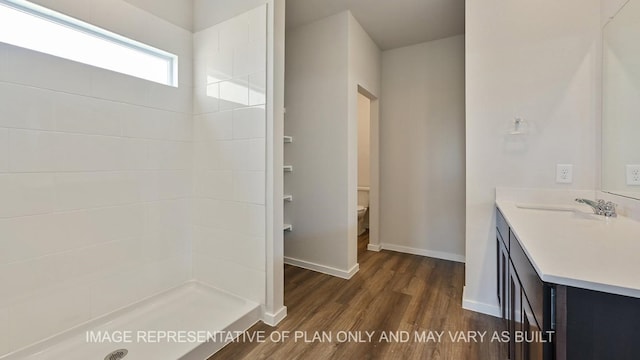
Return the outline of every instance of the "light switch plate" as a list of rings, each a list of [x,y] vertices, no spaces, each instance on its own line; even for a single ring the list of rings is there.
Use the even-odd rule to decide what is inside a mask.
[[[632,186],[640,186],[640,165],[626,165],[626,184]]]
[[[571,164],[557,164],[556,173],[556,183],[560,183],[569,184],[573,182],[573,165]]]

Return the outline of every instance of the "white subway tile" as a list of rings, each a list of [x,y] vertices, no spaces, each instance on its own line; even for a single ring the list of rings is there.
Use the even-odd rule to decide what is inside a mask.
[[[133,168],[142,168],[146,160],[146,143],[142,143],[134,139],[127,139],[103,136],[63,133],[45,132],[26,130],[10,130],[9,137],[10,149],[10,170],[18,172],[51,171],[83,171],[116,170]]]
[[[120,158],[119,161],[122,165],[118,165],[120,169],[135,170],[145,169],[148,164],[149,154],[149,142],[151,141],[140,139],[132,139],[122,138],[118,139],[120,151],[119,154]]]
[[[249,11],[247,14],[249,25],[249,42],[266,42],[267,32],[267,20],[266,5],[264,5]]]
[[[242,215],[242,220],[245,226],[240,229],[242,233],[255,237],[264,237],[266,229],[266,213],[264,205],[251,204],[247,204],[245,211]]]
[[[196,173],[195,186],[196,196],[205,197],[222,200],[233,200],[234,196],[233,173],[230,171],[204,171]]]
[[[249,75],[249,105],[252,106],[258,105],[262,105],[266,104],[266,72],[262,71],[264,72],[259,72]]]
[[[9,329],[8,325],[9,321],[8,310],[7,308],[0,308],[0,356],[1,356],[10,351],[9,344]]]
[[[35,173],[31,174],[0,174],[0,208],[0,218],[14,217],[47,213],[53,211],[53,176],[50,174],[42,174]]]
[[[76,246],[77,240],[68,236],[68,228],[65,226],[74,226],[74,222],[61,223],[62,216],[58,214],[46,214],[44,215],[29,216],[6,219],[0,219],[0,238],[7,240],[0,241],[0,263],[7,263],[17,261],[21,261],[61,251],[67,250]]]
[[[51,171],[55,169],[55,164],[58,159],[55,153],[55,134],[50,132],[35,131],[27,130],[12,130],[9,131],[9,170],[16,172],[24,172]]]
[[[266,42],[253,42],[239,46],[234,49],[233,64],[233,78],[254,73],[266,70]]]
[[[13,305],[16,303],[35,296],[51,287],[56,287],[58,283],[69,280],[60,277],[59,268],[65,265],[59,256],[47,256],[25,261],[15,262],[0,266],[0,307]]]
[[[219,41],[219,30],[217,26],[213,26],[198,32],[194,33],[193,38],[193,52],[196,57],[204,57],[218,51]]]
[[[265,186],[266,188],[265,173],[262,171],[233,171],[233,200],[237,201],[246,202],[257,204],[265,204]]]
[[[194,274],[196,278],[215,287],[220,288],[237,295],[260,303],[264,301],[265,292],[264,271],[257,271],[233,262],[221,259],[214,262],[208,261],[206,256],[196,254],[194,258],[197,258],[194,268]]]
[[[195,199],[194,216],[194,223],[200,226],[231,231],[238,231],[238,228],[246,226],[244,221],[247,210],[247,204],[233,201],[228,201],[205,198]]]
[[[136,107],[136,116],[122,122],[123,136],[152,139],[175,140],[191,140],[191,129],[192,117],[183,113],[149,108]]]
[[[69,60],[46,54],[14,46],[8,45],[5,47],[6,53],[6,58],[5,71],[2,75],[4,81],[71,93],[82,94],[89,94],[91,87],[91,74],[97,70],[96,68]]]
[[[82,323],[90,319],[90,301],[88,288],[69,286],[64,286],[50,291],[29,299],[10,308],[9,313],[10,347],[12,351]]]
[[[91,285],[91,302],[91,317],[97,317],[109,313],[131,304],[140,299],[139,294],[142,281],[142,264],[139,264],[126,267],[124,266],[114,271],[95,277]]]
[[[165,141],[159,141],[153,140],[148,142],[149,147],[147,169],[187,169],[191,168],[191,159],[193,148],[191,142]]]
[[[53,106],[56,93],[52,91],[26,86],[3,83],[0,83],[0,107],[2,110],[2,115],[0,118],[0,126],[27,129],[32,129],[53,130],[55,126],[53,114]]]
[[[124,239],[141,238],[144,232],[145,210],[143,203],[134,205],[111,207],[62,213],[58,214],[58,226],[64,229],[67,237],[66,242],[73,244],[73,248]]]
[[[54,115],[56,130],[66,132],[105,135],[120,135],[120,118],[112,115],[114,111],[110,111],[109,107],[117,108],[118,104],[111,102],[107,102],[82,96],[63,93],[55,93]]]
[[[9,167],[9,130],[0,128],[0,172],[4,172],[8,171]]]
[[[196,160],[198,165],[198,169],[215,170],[232,170],[233,166],[234,150],[234,146],[233,141],[216,141],[208,143],[195,143],[196,153]]]
[[[205,73],[206,84],[210,84],[232,79],[234,72],[234,52],[230,49],[222,49],[211,54],[205,57],[205,61],[204,65],[206,70]]]
[[[182,84],[178,87],[168,86],[151,82],[147,85],[149,86],[147,98],[148,99],[144,105],[168,111],[191,114],[192,102],[192,96],[191,83]],[[184,58],[185,64],[189,62]]]
[[[233,231],[228,231],[195,226],[194,229],[194,246],[193,250],[194,254],[204,255],[212,261],[223,260],[229,261],[260,271],[264,270],[265,262],[265,247],[263,237],[253,237]]]
[[[219,90],[219,83],[210,84],[196,85],[194,88],[194,93],[193,112],[195,115],[216,112],[219,110],[220,95]]]
[[[192,173],[187,170],[161,170],[155,171],[142,172],[138,175],[142,190],[142,197],[144,201],[155,201],[160,200],[182,198],[191,196]]]
[[[103,243],[72,250],[61,254],[52,255],[58,263],[55,272],[59,280],[93,280],[96,276],[100,276],[118,271],[119,268],[127,267],[139,263],[143,257],[142,242],[140,238],[131,238]]]
[[[225,81],[219,82],[219,110],[222,111],[235,109],[235,108],[248,106],[249,102],[249,91],[248,76],[244,76]]]
[[[195,140],[200,141],[209,142],[219,140],[229,140],[233,138],[233,111],[222,111],[224,112],[210,113],[197,116],[194,118],[196,129]]]
[[[195,199],[194,214],[194,224],[200,226],[210,228],[237,232],[254,237],[264,236],[265,226],[265,209],[264,205],[259,205],[233,201],[228,201],[204,198]]]
[[[123,169],[123,162],[126,154],[123,153],[123,139],[111,137],[77,134],[60,133],[53,133],[53,153],[55,157],[55,169],[59,171],[87,171],[110,170],[118,170]]]
[[[90,75],[91,85],[91,94],[93,97],[132,104],[139,105],[149,105],[150,88],[153,83],[149,81],[111,71],[96,68]]]
[[[238,109],[233,111],[233,139],[239,139],[264,138],[266,130],[266,113],[264,107],[251,107]]]
[[[134,203],[142,200],[142,189],[146,184],[142,183],[140,178],[136,173],[116,172],[94,172],[90,173],[62,173],[55,175],[55,208],[59,211],[124,204]]]
[[[170,258],[155,262],[145,264],[141,272],[142,280],[140,284],[139,295],[141,297],[151,296],[170,289],[182,284],[191,278],[191,267],[189,263],[189,257],[179,255]]]
[[[153,203],[147,205],[147,212],[146,227],[143,245],[144,258],[150,260],[156,261],[172,257],[178,254],[188,254],[190,249],[187,241],[190,237],[190,230],[189,205],[187,201],[173,200]]]
[[[244,170],[265,171],[265,157],[266,159],[265,140],[263,139],[253,139],[249,140],[233,140],[233,170]]]
[[[231,77],[233,69],[233,51],[228,51],[220,52],[218,46],[218,38],[219,34],[217,25],[194,34],[193,51],[194,51],[193,74],[193,84],[196,86],[209,84],[217,81],[213,79],[225,80]]]
[[[6,72],[7,54],[8,49],[11,45],[4,43],[0,43],[0,80],[6,78]]]
[[[219,30],[219,47],[221,50],[234,48],[247,43],[249,38],[249,22],[248,17],[245,13],[218,24]]]

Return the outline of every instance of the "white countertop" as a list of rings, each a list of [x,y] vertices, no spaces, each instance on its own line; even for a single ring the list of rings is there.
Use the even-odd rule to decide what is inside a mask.
[[[526,253],[541,279],[546,282],[640,298],[640,222],[624,217],[606,218],[588,213],[588,210],[580,211],[557,211],[526,209],[517,207],[526,204],[497,199],[496,203]],[[565,204],[566,206],[583,208],[573,204]]]

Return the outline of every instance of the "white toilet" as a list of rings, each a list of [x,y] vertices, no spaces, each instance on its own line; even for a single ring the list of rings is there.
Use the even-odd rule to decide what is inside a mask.
[[[358,187],[358,205],[357,209],[358,213],[358,235],[362,235],[368,228],[369,224],[368,218],[369,194],[369,187]]]

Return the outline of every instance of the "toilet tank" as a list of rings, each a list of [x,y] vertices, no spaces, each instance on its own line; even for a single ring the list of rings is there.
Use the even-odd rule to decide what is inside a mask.
[[[369,193],[370,189],[369,187],[359,186],[358,189],[358,197],[357,204],[360,206],[368,207],[369,205]]]

